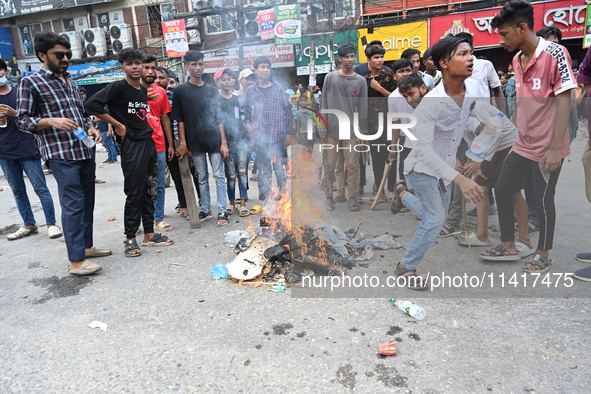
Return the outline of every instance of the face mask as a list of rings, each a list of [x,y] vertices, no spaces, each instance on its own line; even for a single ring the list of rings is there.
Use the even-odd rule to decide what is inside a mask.
[[[6,85],[8,81],[6,77],[1,77],[0,80],[0,87]]]

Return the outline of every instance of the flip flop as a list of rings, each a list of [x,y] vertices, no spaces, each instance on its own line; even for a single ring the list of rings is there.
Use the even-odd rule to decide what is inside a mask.
[[[458,241],[459,245],[466,246],[480,246],[487,247],[485,246],[490,246],[493,244],[489,241],[484,242],[480,240],[474,232],[473,232],[471,233],[470,233],[468,238],[467,240],[465,236],[460,238]],[[468,245],[468,240],[469,239],[470,243]]]
[[[349,211],[354,212],[362,210],[359,204],[356,200],[349,200]]]
[[[445,223],[437,238],[445,238],[461,234],[463,230],[459,229],[455,229],[450,225],[447,223]],[[447,234],[446,232],[445,230],[447,230]]]
[[[154,228],[155,228],[161,231],[167,232],[172,230],[173,229],[171,225],[163,221],[161,221],[161,222],[157,224],[155,222]]]
[[[260,205],[258,204],[254,206],[249,210],[249,214],[252,215],[258,214],[262,212],[263,211],[263,207]]]

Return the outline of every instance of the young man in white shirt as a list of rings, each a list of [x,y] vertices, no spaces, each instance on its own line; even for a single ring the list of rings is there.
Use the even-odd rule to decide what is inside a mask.
[[[449,35],[433,46],[432,53],[433,60],[443,74],[443,80],[437,87],[426,95],[413,114],[417,117],[417,126],[411,129],[417,140],[413,142],[413,149],[405,162],[406,182],[400,181],[397,187],[393,212],[399,211],[404,204],[422,219],[418,228],[400,263],[396,266],[396,276],[406,276],[408,287],[415,290],[424,290],[428,288],[427,278],[416,274],[416,268],[435,239],[445,220],[451,197],[451,182],[457,183],[467,201],[480,201],[484,196],[482,188],[456,170],[456,154],[471,111],[477,97],[477,87],[475,82],[468,80],[472,73],[473,61],[472,49],[467,38]]]

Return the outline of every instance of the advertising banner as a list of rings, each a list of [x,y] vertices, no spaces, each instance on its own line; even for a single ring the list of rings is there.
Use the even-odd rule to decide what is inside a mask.
[[[301,22],[300,7],[300,4],[290,5],[274,6],[274,23],[275,45],[296,44],[301,43]]]
[[[189,50],[188,44],[186,40],[185,21],[182,19],[163,22],[161,22],[164,41],[165,41],[167,57],[172,58],[184,56]]]
[[[253,68],[254,61],[257,57],[264,56],[268,57],[272,63],[272,68],[290,67],[294,67],[294,62],[293,45],[282,45],[266,44],[268,45],[250,46],[244,46],[244,56],[243,60],[244,68]],[[205,72],[211,73],[224,68],[229,68],[235,71],[239,70],[239,49],[235,47],[216,51],[204,52]]]
[[[338,33],[333,35],[333,47],[331,52],[330,47],[330,34],[311,37],[302,37],[302,44],[294,45],[295,55],[295,64],[297,68],[297,75],[306,75],[310,74],[310,66],[309,68],[311,49],[311,45],[312,39],[314,39],[315,55],[315,74],[330,72],[330,66],[336,57],[337,53],[338,47],[342,42],[350,42],[357,47],[358,43],[358,32],[354,30],[350,31]]]
[[[399,59],[402,52],[407,49],[413,48],[423,52],[428,48],[428,22],[424,21],[399,25],[373,28],[373,33],[368,33],[368,29],[358,29],[359,37],[358,54],[359,62],[366,62],[366,57],[364,53],[365,45],[374,40],[380,40],[386,50],[384,58],[387,61],[395,60]]]
[[[266,40],[275,38],[274,31],[274,9],[259,11],[258,14],[259,29],[261,40]]]
[[[474,34],[474,47],[489,47],[499,45],[500,36],[492,29],[491,21],[499,12],[501,8],[497,7],[492,9],[455,14],[432,18],[430,22],[430,44],[432,45],[450,32],[457,33],[464,31]],[[571,1],[567,0],[533,4],[534,10],[534,30],[553,25],[561,30],[563,39],[583,37],[585,31],[585,13],[588,5],[582,0]]]
[[[591,4],[587,6],[586,17],[585,30],[585,34],[583,42],[583,48],[589,48],[591,45]]]
[[[0,3],[0,19],[7,18],[19,15],[29,14],[46,11],[63,9],[85,5],[90,5],[99,3],[103,3],[115,1],[116,0],[2,0]]]

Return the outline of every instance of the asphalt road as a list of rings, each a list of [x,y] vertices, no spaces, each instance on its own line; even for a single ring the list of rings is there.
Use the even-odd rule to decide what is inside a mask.
[[[591,376],[591,359],[588,346],[591,335],[591,284],[575,280],[569,288],[564,275],[586,266],[574,260],[575,253],[591,250],[589,225],[591,206],[586,200],[580,159],[585,139],[576,139],[559,181],[557,202],[558,218],[552,275],[548,284],[533,283],[530,276],[521,277],[521,262],[496,264],[480,262],[477,250],[458,246],[454,239],[441,240],[431,247],[419,269],[423,274],[485,277],[483,287],[438,288],[421,293],[395,288],[360,288],[340,290],[291,288],[284,292],[273,292],[264,287],[240,287],[228,280],[214,280],[209,271],[215,262],[226,263],[232,259],[232,249],[223,244],[223,232],[247,229],[247,221],[232,215],[231,225],[218,229],[212,219],[194,230],[173,211],[176,204],[173,188],[167,189],[166,220],[175,228],[168,234],[176,243],[157,253],[155,248],[143,248],[144,255],[134,259],[123,257],[123,193],[121,169],[117,163],[97,168],[97,176],[108,183],[96,185],[95,246],[113,248],[113,256],[94,260],[104,266],[102,273],[82,279],[68,275],[64,238],[50,240],[43,225],[38,235],[10,242],[5,235],[22,224],[10,191],[0,192],[0,384],[2,393],[138,393],[255,392],[534,393],[588,393]],[[377,212],[370,212],[367,202],[360,213],[351,213],[340,203],[326,221],[343,229],[354,227],[372,237],[390,232],[403,246],[408,244],[419,222],[409,213],[392,216],[386,203],[379,205]],[[394,273],[394,264],[402,257],[403,250],[376,250],[376,259],[351,269],[351,276],[375,276],[383,280]],[[427,310],[426,320],[417,321],[394,308],[387,298],[395,296],[410,298]],[[397,340],[398,356],[379,357],[378,345],[389,340]],[[29,188],[37,220],[44,222],[39,200]],[[48,180],[60,219],[55,180],[50,175]],[[107,331],[87,326],[95,320],[109,325]],[[250,198],[256,197],[256,183],[251,185]],[[106,153],[98,153],[97,161],[106,160]],[[508,283],[516,273],[516,285]],[[500,288],[503,273],[506,287]]]

